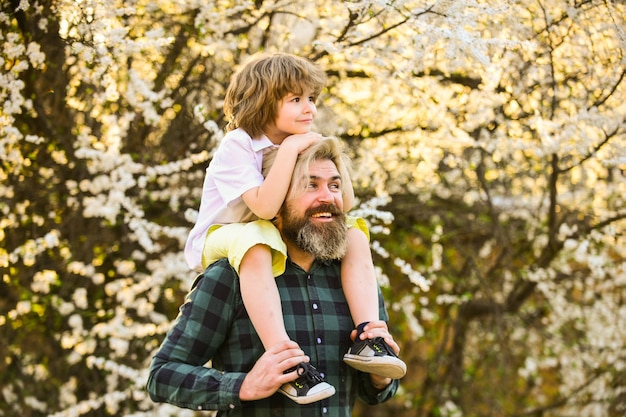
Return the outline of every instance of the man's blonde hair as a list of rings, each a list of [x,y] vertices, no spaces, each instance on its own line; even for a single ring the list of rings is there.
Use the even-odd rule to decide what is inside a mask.
[[[224,104],[224,111],[228,123],[226,131],[242,128],[253,138],[258,138],[262,136],[265,128],[276,120],[279,102],[289,94],[301,95],[305,89],[311,90],[316,100],[326,83],[326,76],[323,70],[307,59],[284,53],[267,54],[263,53],[255,55],[235,73],[226,92]]]
[[[347,188],[346,184],[351,181],[350,173],[351,167],[351,162],[348,156],[344,151],[342,144],[336,137],[327,137],[322,140],[313,144],[300,154],[295,165],[290,189],[289,193],[293,196],[296,196],[303,192],[309,179],[309,171],[311,163],[316,161],[329,160],[333,162],[337,169],[341,178],[342,190],[342,196],[345,201],[348,197],[346,193]]]

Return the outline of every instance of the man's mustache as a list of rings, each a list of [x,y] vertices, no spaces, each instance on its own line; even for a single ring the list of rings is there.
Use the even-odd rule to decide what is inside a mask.
[[[342,215],[343,213],[336,205],[330,203],[324,204],[319,206],[310,208],[305,211],[305,214],[307,218],[320,213],[330,213],[333,217]]]

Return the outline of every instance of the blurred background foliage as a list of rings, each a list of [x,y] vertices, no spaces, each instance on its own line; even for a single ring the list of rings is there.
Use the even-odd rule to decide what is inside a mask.
[[[626,251],[625,220],[626,118],[624,2],[607,0],[505,1],[363,1],[7,0],[0,7],[0,158],[0,416],[91,416],[194,415],[190,412],[150,402],[144,390],[148,364],[194,278],[183,260],[181,249],[198,207],[204,171],[224,130],[221,102],[232,72],[250,55],[261,50],[293,52],[311,59],[328,71],[329,85],[320,98],[317,130],[342,138],[352,155],[359,214],[371,221],[373,253],[391,316],[390,325],[410,368],[395,399],[377,407],[358,406],[355,416],[623,416],[626,411]]]

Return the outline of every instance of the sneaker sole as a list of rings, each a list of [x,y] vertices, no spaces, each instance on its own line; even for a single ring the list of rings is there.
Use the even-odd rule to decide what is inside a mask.
[[[285,391],[281,388],[277,391],[286,396],[295,402],[302,405],[311,403],[322,400],[331,396],[335,394],[335,388],[330,384],[329,387],[313,395],[303,396],[294,396]]]
[[[394,379],[399,379],[406,375],[406,364],[400,359],[389,356],[390,357],[367,357],[351,354],[345,354],[343,360],[346,363],[353,368],[364,372],[373,374]]]

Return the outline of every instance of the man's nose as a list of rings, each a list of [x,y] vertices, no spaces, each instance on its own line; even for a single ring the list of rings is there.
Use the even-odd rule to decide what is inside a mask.
[[[318,200],[322,202],[331,202],[334,200],[334,196],[329,187],[327,186],[321,186],[319,189]]]

